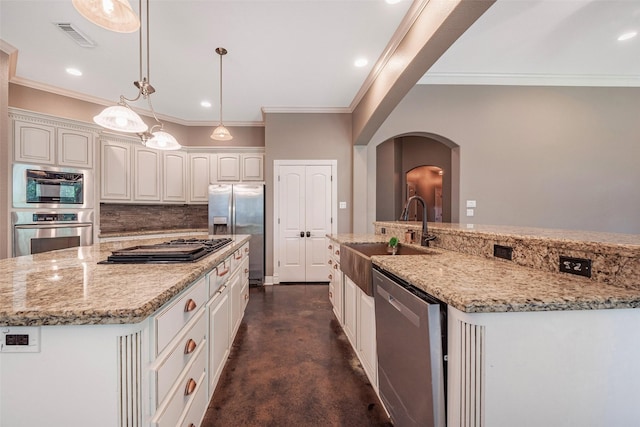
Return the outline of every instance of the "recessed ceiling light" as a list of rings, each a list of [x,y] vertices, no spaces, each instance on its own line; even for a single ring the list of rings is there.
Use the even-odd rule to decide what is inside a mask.
[[[212,106],[211,102],[207,101],[201,101],[200,105],[205,108],[210,108]]]
[[[388,4],[394,5],[392,4],[395,4],[399,3],[403,0],[386,0],[384,1]]]
[[[620,35],[617,39],[619,41],[623,41],[628,40],[636,36],[638,32],[634,31],[630,31]]]
[[[70,67],[68,68],[66,68],[66,72],[71,75],[76,76],[82,76],[82,72],[78,69]]]
[[[357,67],[363,67],[367,65],[368,64],[368,60],[365,58],[360,58],[355,60],[354,65]]]

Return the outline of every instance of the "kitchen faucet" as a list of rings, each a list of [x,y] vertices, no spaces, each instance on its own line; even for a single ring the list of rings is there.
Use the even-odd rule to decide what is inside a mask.
[[[422,225],[421,246],[429,246],[429,241],[435,240],[436,236],[430,235],[428,234],[427,217],[427,207],[425,202],[423,198],[417,195],[409,198],[402,212],[400,220],[404,221],[408,221],[409,207],[412,201],[415,200],[421,204],[423,216],[422,221]]]

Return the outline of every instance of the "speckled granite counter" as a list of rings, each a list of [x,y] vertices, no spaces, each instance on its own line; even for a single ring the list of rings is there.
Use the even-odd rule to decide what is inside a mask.
[[[373,263],[460,310],[469,313],[603,309],[640,308],[640,288],[628,287],[602,283],[582,277],[540,270],[521,266],[506,260],[488,258],[434,247],[426,249],[427,255],[377,256],[372,257]],[[388,241],[389,235],[374,235],[341,234],[328,236],[339,244],[359,242]]]
[[[137,323],[149,316],[174,296],[237,249],[251,237],[247,235],[215,237],[233,237],[232,244],[196,262],[180,264],[96,264],[106,259],[113,250],[125,248],[138,244],[152,244],[164,242],[167,238],[143,238],[112,242],[0,260],[0,325],[21,326],[29,325],[94,324],[116,324]],[[196,237],[207,238],[206,233]]]

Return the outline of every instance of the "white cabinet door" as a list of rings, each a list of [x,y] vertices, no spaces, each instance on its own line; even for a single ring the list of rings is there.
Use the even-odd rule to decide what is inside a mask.
[[[230,341],[232,343],[242,319],[243,308],[242,295],[242,285],[241,276],[236,269],[236,271],[230,279],[229,283],[231,303],[230,304],[230,318],[231,320]]]
[[[263,167],[264,159],[264,154],[258,153],[251,154],[241,154],[242,178],[243,181],[263,181],[264,179]]]
[[[180,202],[186,202],[187,162],[186,154],[183,152],[173,151],[163,153],[164,164],[163,179],[163,201]]]
[[[358,305],[358,291],[359,289],[351,279],[344,275],[344,330],[353,347],[357,349],[357,323],[358,315],[357,311]]]
[[[331,233],[332,191],[332,167],[328,165],[282,165],[277,172],[279,191],[278,209],[279,227],[279,280],[283,282],[293,281],[310,282],[326,281],[327,253],[325,243],[326,234]]]
[[[161,201],[161,196],[160,188],[161,180],[161,153],[156,150],[151,149],[141,145],[135,145],[134,150],[134,194],[133,196],[135,201]]]
[[[14,123],[14,160],[18,162],[23,162],[45,164],[55,164],[55,127],[51,126],[30,123],[16,120]]]
[[[131,145],[127,143],[123,143],[111,141],[101,141],[101,200],[110,201],[131,201]]]
[[[377,351],[375,321],[375,309],[374,298],[368,295],[358,288],[359,299],[357,329],[358,355],[365,371],[373,387],[377,390],[378,381],[377,378]]]
[[[233,153],[218,153],[218,171],[217,177],[218,181],[240,181],[240,158],[239,154]]]
[[[230,335],[231,331],[230,326],[230,305],[229,290],[225,284],[221,288],[208,305],[209,309],[209,391],[208,396],[211,397],[214,391],[226,361],[230,348]]]
[[[81,168],[93,168],[94,138],[93,133],[61,128],[57,128],[57,163],[62,166],[76,167]]]
[[[211,181],[209,174],[210,172],[210,154],[206,153],[189,153],[189,183],[189,203],[208,203],[208,187]]]

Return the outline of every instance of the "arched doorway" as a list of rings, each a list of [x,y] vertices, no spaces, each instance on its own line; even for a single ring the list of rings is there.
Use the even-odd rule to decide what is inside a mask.
[[[459,173],[458,145],[444,137],[434,134],[421,133],[399,135],[376,146],[376,221],[393,221],[398,220],[405,202],[414,192],[427,201],[428,221],[457,222]],[[422,220],[422,212],[410,212],[410,219]]]

